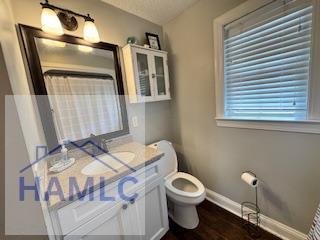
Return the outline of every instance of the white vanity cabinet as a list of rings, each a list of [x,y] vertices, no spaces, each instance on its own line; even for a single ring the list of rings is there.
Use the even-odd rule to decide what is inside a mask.
[[[166,197],[164,183],[164,179],[160,176],[157,163],[154,163],[144,168],[139,170],[135,173],[129,175],[135,177],[139,182],[134,185],[128,185],[125,189],[126,195],[139,194],[136,199],[129,201],[125,201],[116,196],[116,201],[112,202],[90,201],[77,201],[59,209],[53,211],[51,215],[57,235],[56,239],[72,240],[85,239],[95,240],[104,239],[128,239],[151,240],[160,239],[169,230]],[[110,196],[116,192],[118,187],[118,182],[114,182],[106,191]],[[94,195],[102,194],[98,189]]]
[[[167,52],[130,44],[127,44],[123,49],[124,62],[129,96],[130,103],[134,103],[149,102],[167,100],[171,99],[170,91],[169,76],[168,65]]]
[[[123,210],[121,204],[118,204],[110,209],[104,212],[95,218],[81,226],[62,239],[68,240],[91,239],[93,240],[98,239],[106,238],[106,236],[112,236],[112,239],[123,239],[123,237],[126,233],[125,224],[124,220],[128,218],[128,212]]]

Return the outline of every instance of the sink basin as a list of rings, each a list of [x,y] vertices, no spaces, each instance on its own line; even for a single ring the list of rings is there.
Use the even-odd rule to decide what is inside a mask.
[[[87,175],[97,175],[112,171],[115,172],[120,168],[124,166],[129,165],[130,162],[134,160],[135,154],[131,152],[119,152],[117,153],[111,153],[98,156],[97,156],[95,160],[84,167],[81,171],[82,174]]]

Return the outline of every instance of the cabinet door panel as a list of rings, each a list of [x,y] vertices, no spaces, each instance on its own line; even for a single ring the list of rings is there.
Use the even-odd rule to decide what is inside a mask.
[[[119,204],[109,210],[104,212],[95,218],[80,227],[74,231],[64,238],[66,240],[77,240],[82,239],[91,240],[106,239],[106,238],[114,240],[125,240],[124,236],[126,232],[123,219],[127,219],[126,211],[122,209],[122,204]]]
[[[163,181],[163,179],[161,179],[149,185],[142,191],[138,192],[139,196],[134,204],[130,208],[130,215],[136,220],[134,220],[140,227],[141,238],[139,239],[144,239],[148,240],[153,239],[159,239],[167,232],[168,228],[168,218],[166,202],[165,191]]]
[[[136,89],[138,97],[138,101],[141,102],[145,102],[154,100],[154,84],[152,80],[152,72],[153,66],[152,59],[148,51],[143,49],[133,49],[133,57],[135,69]]]
[[[160,97],[161,96],[168,94],[166,92],[165,73],[164,66],[164,61],[163,57],[158,56],[154,56],[155,60],[155,74],[157,85],[157,93]]]
[[[170,99],[169,84],[169,76],[167,62],[167,56],[166,54],[158,53],[153,53],[153,62],[154,72],[152,76],[155,83],[156,88],[155,91],[155,99],[160,100]]]
[[[168,217],[166,199],[166,195],[164,186],[162,183],[146,193],[145,200],[146,208],[145,214],[146,220],[145,231],[146,229],[145,235],[145,239],[159,239],[167,232],[169,228],[168,223]]]
[[[140,90],[139,94],[142,96],[151,96],[151,88],[149,71],[148,56],[148,55],[141,53],[137,52],[136,55],[138,68],[139,86],[139,90]]]

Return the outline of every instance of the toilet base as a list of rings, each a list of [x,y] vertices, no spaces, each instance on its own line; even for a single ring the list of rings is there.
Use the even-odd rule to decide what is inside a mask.
[[[172,220],[180,226],[187,229],[193,229],[197,227],[199,223],[199,219],[196,207],[195,205],[182,205],[171,203],[172,204],[171,209],[169,207],[169,215]]]

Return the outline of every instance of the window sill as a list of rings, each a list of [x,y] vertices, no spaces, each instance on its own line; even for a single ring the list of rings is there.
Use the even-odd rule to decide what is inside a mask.
[[[261,130],[280,131],[288,132],[305,133],[320,134],[320,121],[308,120],[310,121],[283,121],[251,120],[230,119],[226,118],[216,118],[217,126],[222,127],[238,128],[245,129],[257,129]]]

